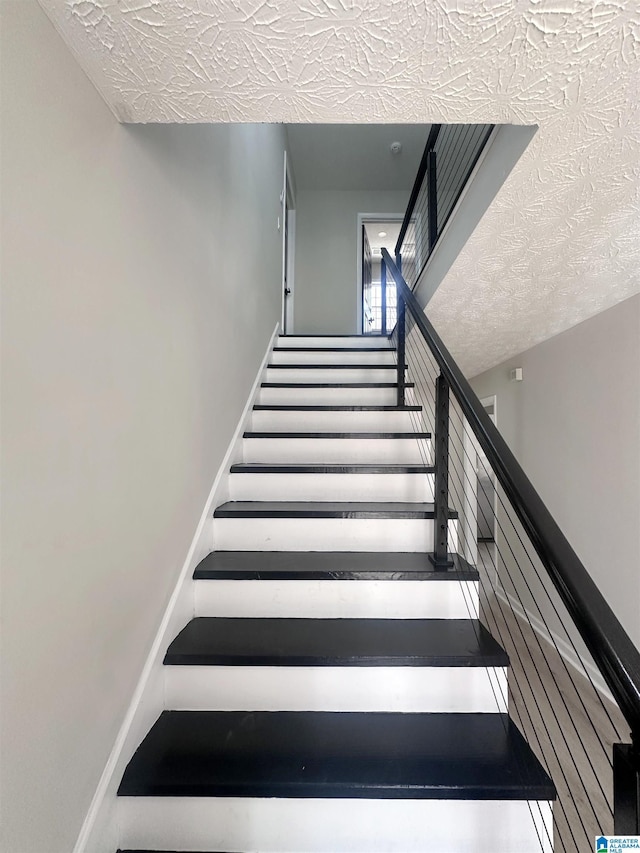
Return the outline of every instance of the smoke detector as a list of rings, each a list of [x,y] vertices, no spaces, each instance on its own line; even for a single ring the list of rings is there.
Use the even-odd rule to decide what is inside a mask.
[[[390,149],[392,154],[396,155],[400,154],[402,150],[402,146],[401,142],[397,141],[395,141],[390,145]]]

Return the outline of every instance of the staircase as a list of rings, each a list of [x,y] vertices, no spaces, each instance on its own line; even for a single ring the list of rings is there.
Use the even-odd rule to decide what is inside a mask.
[[[172,642],[165,655],[165,710],[129,762],[119,789],[120,844],[123,850],[291,853],[412,851],[520,853],[551,850],[553,785],[507,713],[507,655],[479,621],[478,571],[455,553],[451,569],[435,572],[426,555],[433,550],[433,476],[430,435],[411,426],[420,414],[407,384],[407,406],[396,406],[396,361],[385,337],[281,337],[275,347],[244,444],[244,462],[232,466],[229,476],[230,501],[216,508],[213,521],[214,549],[195,571],[195,617]],[[455,551],[457,516],[449,512],[449,542]]]

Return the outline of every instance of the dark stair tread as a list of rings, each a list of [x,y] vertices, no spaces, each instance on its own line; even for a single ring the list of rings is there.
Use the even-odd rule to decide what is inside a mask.
[[[377,439],[422,440],[431,439],[431,433],[427,432],[340,432],[322,431],[318,432],[306,431],[245,431],[242,437],[251,439],[266,438],[271,439],[275,438],[298,439],[332,439],[339,440],[343,439],[360,440]]]
[[[370,340],[378,338],[381,340],[389,340],[389,335],[380,333],[369,334],[347,333],[294,333],[290,334],[279,334],[277,338],[285,340],[295,338],[312,339],[321,338],[342,338],[349,339]]]
[[[387,465],[365,464],[311,464],[289,463],[237,463],[230,467],[231,473],[312,473],[341,474],[429,474],[435,471],[433,466],[407,464],[391,464]]]
[[[381,369],[393,371],[397,371],[398,368],[396,364],[380,363],[349,363],[333,364],[329,363],[325,364],[321,363],[291,363],[287,364],[277,363],[268,363],[266,368],[275,370],[298,369],[302,370],[313,369],[343,370],[358,369],[367,369],[376,370]]]
[[[385,519],[433,519],[435,515],[434,503],[416,502],[344,502],[322,501],[229,501],[216,508],[214,512],[214,518],[332,518],[351,519],[362,518]],[[449,518],[453,519],[457,518],[457,512],[449,509]]]
[[[509,657],[479,621],[470,619],[339,619],[198,617],[189,622],[169,646],[163,662],[168,665],[227,666],[286,666],[290,667],[329,666],[494,667],[508,667]]]
[[[257,411],[311,411],[315,412],[334,411],[351,411],[366,412],[381,411],[385,412],[390,411],[421,411],[422,407],[419,405],[405,405],[401,406],[393,405],[307,405],[285,404],[254,404],[253,409]]]
[[[298,352],[368,352],[383,352],[387,353],[396,351],[396,347],[281,347],[277,346],[273,348],[273,352],[289,352],[293,353]]]
[[[263,382],[260,387],[267,388],[377,388],[398,388],[397,383],[393,382],[388,383],[382,382]],[[404,388],[413,388],[415,383],[409,382],[404,383]]]
[[[436,571],[426,554],[413,552],[315,552],[217,551],[207,555],[196,567],[193,577],[197,580],[317,580],[363,581],[372,580],[395,581],[412,580],[429,581],[475,581],[479,579],[478,571],[457,554],[449,554],[454,566],[444,571]]]
[[[125,771],[118,793],[125,796],[199,796],[454,799],[554,799],[553,784],[511,720],[503,714],[456,714],[317,712],[214,712],[164,711],[138,749]]]

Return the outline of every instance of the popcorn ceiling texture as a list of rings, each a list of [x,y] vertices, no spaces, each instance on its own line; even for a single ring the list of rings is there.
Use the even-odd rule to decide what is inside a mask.
[[[41,4],[119,119],[126,122],[480,122],[538,124],[540,129],[430,303],[427,312],[465,371],[474,375],[640,291],[639,118],[640,2],[634,0],[253,0],[40,0]]]

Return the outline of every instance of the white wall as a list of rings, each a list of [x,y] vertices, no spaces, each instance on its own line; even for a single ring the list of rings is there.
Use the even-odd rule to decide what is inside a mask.
[[[640,294],[608,310],[474,378],[471,383],[479,397],[497,394],[497,425],[533,483],[631,638],[640,645]],[[520,365],[524,370],[524,382],[509,382],[509,369]]]
[[[183,561],[216,472],[240,414],[280,310],[281,236],[276,229],[282,178],[284,133],[274,126],[120,126],[33,0],[2,0],[2,32],[2,484],[2,850],[8,853],[70,853]]]
[[[357,213],[404,214],[410,191],[375,191],[297,190],[296,210],[295,332],[301,334],[318,333],[357,334]]]

